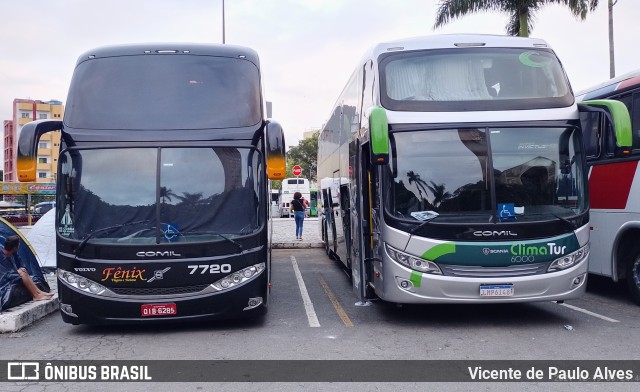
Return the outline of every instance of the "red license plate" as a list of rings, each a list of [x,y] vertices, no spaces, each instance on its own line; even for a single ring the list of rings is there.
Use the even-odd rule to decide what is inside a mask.
[[[176,315],[177,311],[176,304],[172,303],[166,304],[145,304],[141,305],[141,313],[142,317],[165,316],[169,316]]]

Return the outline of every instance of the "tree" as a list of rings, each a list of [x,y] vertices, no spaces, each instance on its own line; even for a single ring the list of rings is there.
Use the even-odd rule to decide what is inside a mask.
[[[318,138],[320,132],[315,132],[311,138],[301,140],[298,145],[290,148],[287,154],[287,176],[292,175],[291,169],[295,165],[300,165],[302,168],[302,177],[308,178],[310,182],[316,181],[317,171]]]
[[[166,205],[167,201],[172,201],[172,197],[178,196],[173,192],[173,191],[165,186],[161,186],[163,187],[160,187],[160,194],[161,202]]]
[[[469,14],[488,11],[496,11],[508,14],[510,18],[506,27],[507,35],[528,37],[533,28],[533,20],[536,12],[545,5],[552,4],[559,4],[567,6],[574,16],[579,17],[583,20],[586,18],[588,11],[594,11],[598,4],[598,0],[443,0],[440,3],[436,16],[436,21],[433,28],[438,28],[448,23],[452,20]]]

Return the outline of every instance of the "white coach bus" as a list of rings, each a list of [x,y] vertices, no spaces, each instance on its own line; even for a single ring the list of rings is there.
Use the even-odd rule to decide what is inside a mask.
[[[604,129],[604,134],[586,141],[587,161],[590,167],[589,175],[591,242],[591,258],[589,264],[589,273],[610,277],[615,281],[625,280],[632,299],[640,306],[640,228],[640,167],[638,163],[640,156],[640,69],[588,89],[578,94],[578,100],[593,99],[612,99],[622,102],[631,114],[633,132],[632,137],[632,147],[624,154],[617,154],[616,137],[610,129]]]
[[[559,301],[579,297],[585,290],[589,252],[589,209],[585,152],[580,111],[614,126],[619,135],[630,132],[628,112],[620,102],[601,101],[577,105],[566,74],[552,49],[541,39],[480,35],[444,35],[387,42],[376,45],[361,59],[334,107],[319,137],[317,179],[322,179],[319,203],[323,209],[319,220],[329,257],[340,261],[351,275],[353,289],[362,304],[374,296],[395,303],[453,303]]]

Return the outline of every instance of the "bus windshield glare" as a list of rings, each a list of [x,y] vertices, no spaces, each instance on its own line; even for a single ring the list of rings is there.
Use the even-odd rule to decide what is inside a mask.
[[[557,58],[552,51],[544,49],[494,48],[460,48],[394,53],[383,56],[380,62],[381,82],[381,102],[386,109],[400,111],[452,111],[538,109],[570,106],[574,100],[568,81]]]
[[[559,217],[563,219],[578,215],[587,211],[581,156],[581,139],[577,130],[573,128],[546,128],[478,128],[404,132],[393,134],[394,156],[390,161],[389,170],[393,182],[386,199],[386,211],[396,218],[418,221],[423,221],[438,217],[437,222],[464,223],[486,223],[499,221],[501,216],[497,205],[512,204],[515,214],[513,221],[537,221]]]
[[[58,233],[64,237],[83,240],[90,236],[91,243],[146,244],[185,242],[220,241],[253,233],[262,226],[262,193],[261,156],[256,150],[248,148],[212,147],[169,147],[165,148],[74,149],[66,150],[60,157],[61,169],[58,196]]]
[[[70,88],[64,121],[66,126],[73,128],[92,129],[132,130],[193,129],[243,127],[255,125],[261,121],[261,107],[259,71],[255,64],[247,60],[212,56],[176,55],[140,55],[127,57],[126,62],[120,57],[107,57],[84,61],[77,66]]]

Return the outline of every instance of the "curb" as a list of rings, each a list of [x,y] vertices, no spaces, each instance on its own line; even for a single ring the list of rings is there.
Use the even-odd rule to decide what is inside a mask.
[[[51,299],[44,301],[30,301],[22,305],[11,308],[4,311],[0,314],[0,333],[5,333],[16,332],[32,324],[59,309],[59,302],[55,277],[46,276],[52,291],[56,294]]]
[[[32,324],[59,309],[59,300],[57,294],[52,299],[44,301],[31,301],[22,305],[4,311],[0,316],[0,333],[16,332]]]
[[[281,242],[279,243],[272,243],[272,249],[294,249],[315,248],[324,248],[324,242]]]

